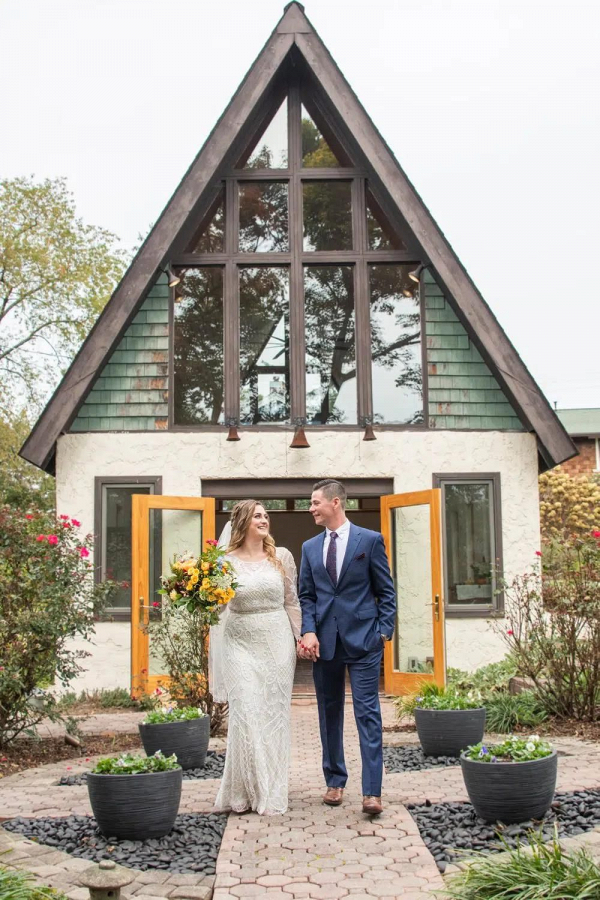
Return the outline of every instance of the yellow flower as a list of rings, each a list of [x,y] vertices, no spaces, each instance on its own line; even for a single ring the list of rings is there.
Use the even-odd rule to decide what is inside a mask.
[[[197,584],[199,578],[197,574],[193,574],[190,580],[192,584]]]
[[[210,568],[210,564],[207,562],[203,562],[202,561],[201,568],[203,572],[208,572]]]
[[[227,597],[228,600],[232,599],[235,595],[235,591],[231,588],[229,588],[226,593]]]
[[[202,589],[205,589],[210,588],[210,580],[207,578],[203,578],[201,585]]]
[[[193,587],[193,583],[191,580],[187,582],[186,587],[187,590],[191,590]]]
[[[178,598],[178,594],[176,590],[172,590],[169,595],[171,600],[175,600]]]
[[[198,568],[195,567],[191,569],[191,574],[195,576],[199,576],[199,572]]]

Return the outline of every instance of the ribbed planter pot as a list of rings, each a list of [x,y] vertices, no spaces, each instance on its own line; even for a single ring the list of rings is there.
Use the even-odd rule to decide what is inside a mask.
[[[148,756],[152,756],[160,749],[165,756],[175,754],[179,763],[184,770],[203,767],[205,763],[210,734],[210,716],[185,721],[157,724],[139,724],[138,726],[144,750]]]
[[[88,773],[87,783],[91,806],[100,831],[107,837],[116,837],[122,840],[142,840],[162,837],[171,831],[179,808],[182,784],[182,770],[179,768],[162,772],[120,775]]]
[[[484,732],[486,716],[485,708],[458,710],[433,710],[416,708],[414,712],[417,730],[422,749],[425,755],[444,756],[458,756],[469,747],[482,741]]]
[[[505,824],[514,824],[533,819],[541,819],[550,807],[554,796],[557,778],[557,755],[554,749],[551,755],[540,759],[522,762],[509,762],[483,763],[468,759],[462,753],[460,761],[463,775],[469,798],[478,816],[489,822],[501,821]]]

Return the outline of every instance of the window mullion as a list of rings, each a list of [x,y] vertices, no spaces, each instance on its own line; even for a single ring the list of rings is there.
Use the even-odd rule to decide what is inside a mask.
[[[239,281],[237,267],[231,258],[237,249],[238,215],[238,188],[236,179],[228,179],[226,183],[226,224],[225,247],[228,260],[225,265],[224,276],[224,320],[223,343],[224,389],[224,414],[226,426],[239,424],[240,404],[240,384],[239,361],[240,357],[239,338],[240,333],[239,320]]]
[[[304,290],[302,260],[303,238],[302,215],[302,188],[299,173],[301,165],[301,105],[298,85],[291,85],[288,101],[288,161],[291,177],[289,183],[289,226],[291,259],[290,272],[290,379],[291,421],[296,425],[305,423],[306,411],[305,343]]]
[[[357,261],[355,275],[355,307],[357,386],[358,396],[358,423],[362,426],[372,423],[373,415],[372,392],[370,313],[369,294],[369,276],[367,263],[364,254],[367,250],[365,184],[365,178],[354,178],[352,187],[353,245],[360,255]]]

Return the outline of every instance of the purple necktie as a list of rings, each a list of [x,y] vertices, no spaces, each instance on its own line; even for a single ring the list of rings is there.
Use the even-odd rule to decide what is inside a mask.
[[[334,585],[337,585],[337,566],[336,541],[339,535],[335,532],[330,532],[330,541],[328,547],[326,559],[326,570],[330,577]]]

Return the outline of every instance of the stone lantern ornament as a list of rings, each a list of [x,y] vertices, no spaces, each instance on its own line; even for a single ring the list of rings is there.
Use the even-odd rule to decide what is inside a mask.
[[[93,865],[83,871],[80,876],[81,885],[88,888],[90,895],[90,900],[119,900],[121,888],[134,881],[134,874],[128,869],[118,865],[112,860],[101,860],[98,865]]]

